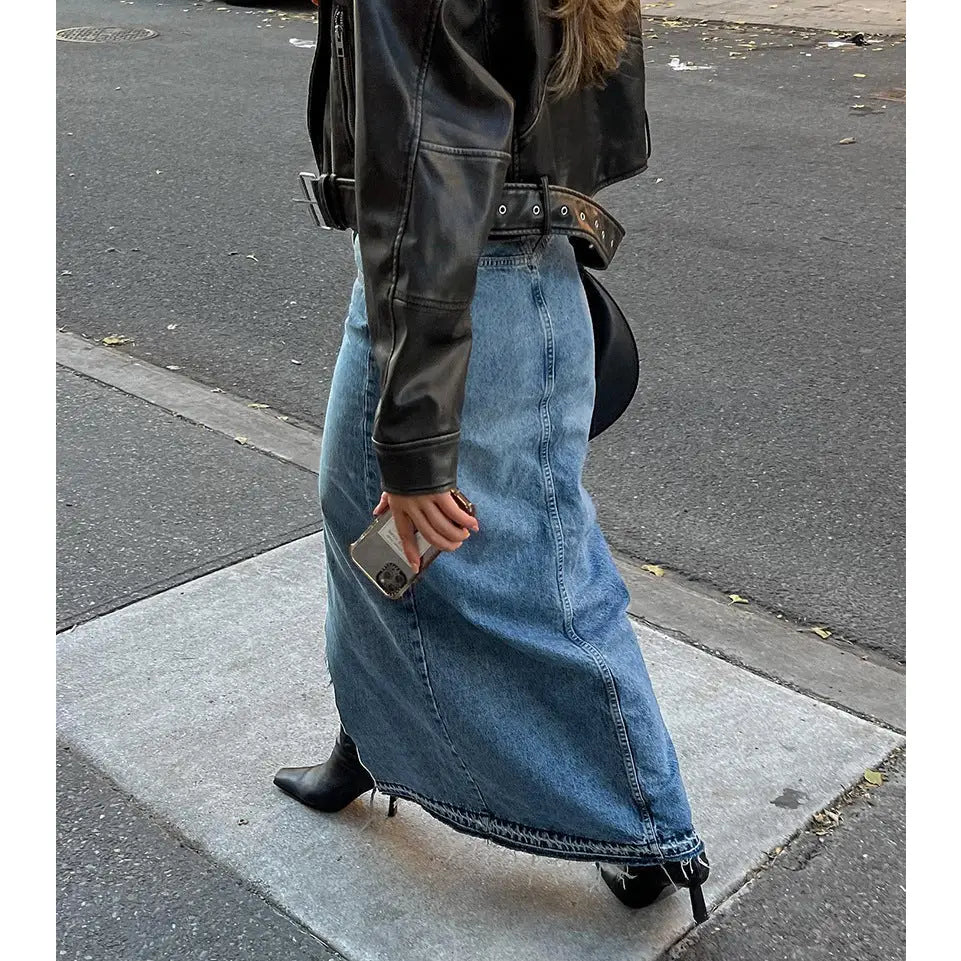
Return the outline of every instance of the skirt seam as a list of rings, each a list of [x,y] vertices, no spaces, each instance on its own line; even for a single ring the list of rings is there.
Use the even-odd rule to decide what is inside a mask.
[[[442,734],[453,756],[460,765],[483,806],[487,807],[486,800],[464,761],[454,746],[447,728],[442,719],[436,700],[436,695],[432,687],[414,593],[412,590],[407,596],[409,600],[404,602],[411,614],[419,669],[429,697],[430,708]],[[374,382],[373,352],[370,337],[368,332],[367,343],[367,379],[364,392],[364,450],[365,494],[370,498],[378,499],[378,491],[372,487],[373,477],[372,466],[374,459],[372,436],[365,426],[371,423],[372,414],[371,393],[371,386]]]
[[[416,598],[413,591],[409,591],[410,609],[413,618],[417,649],[423,678],[430,697],[430,705],[441,732],[452,755],[460,766],[484,809],[487,810],[488,806],[479,786],[470,771],[466,763],[454,745],[448,729],[442,718],[433,688],[430,681],[428,662],[416,606]]]
[[[564,579],[565,545],[550,461],[550,441],[551,433],[550,402],[553,395],[555,361],[553,335],[553,321],[543,293],[540,275],[535,263],[531,265],[533,293],[544,331],[546,347],[546,385],[541,401],[541,463],[548,510],[556,554],[556,574],[558,590],[563,610],[565,635],[590,657],[598,671],[608,699],[608,710],[615,729],[624,768],[633,801],[647,824],[650,837],[659,849],[659,836],[648,801],[642,788],[630,744],[613,674],[599,650],[575,631],[573,625],[573,605]]]

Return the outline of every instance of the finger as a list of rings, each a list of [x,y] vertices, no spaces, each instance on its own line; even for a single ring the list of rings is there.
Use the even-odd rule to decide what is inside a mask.
[[[414,533],[414,521],[403,511],[395,511],[393,516],[404,550],[405,555],[411,567],[417,572],[420,567],[420,556]]]
[[[469,536],[469,531],[465,527],[450,520],[436,503],[428,502],[421,506],[427,519],[436,531],[450,541],[464,542]]]
[[[373,511],[373,515],[377,516],[384,512],[389,507],[389,502],[387,492],[382,492],[379,502]]]
[[[453,551],[460,547],[462,541],[449,539],[436,530],[428,517],[417,507],[411,507],[410,515],[417,530],[429,543],[441,550]]]
[[[479,531],[479,524],[476,518],[460,507],[449,492],[437,497],[437,499],[434,503],[439,507],[446,517],[459,526],[468,528],[475,531]]]

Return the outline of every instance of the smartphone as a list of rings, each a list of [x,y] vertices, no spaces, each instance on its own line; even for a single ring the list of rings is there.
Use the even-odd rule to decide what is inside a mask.
[[[391,511],[388,509],[376,519],[350,547],[351,559],[386,597],[395,600],[400,599],[423,574],[429,565],[443,552],[427,542],[419,532],[414,532],[420,555],[420,568],[416,572],[409,564]],[[456,488],[450,492],[458,505],[471,516],[475,516],[475,506]]]

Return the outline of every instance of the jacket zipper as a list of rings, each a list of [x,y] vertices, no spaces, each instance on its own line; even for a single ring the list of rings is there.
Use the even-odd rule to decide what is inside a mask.
[[[348,51],[348,45],[345,41],[344,18],[344,12],[342,7],[335,4],[334,11],[334,27],[333,32],[335,48],[338,59],[338,71],[341,83],[341,96],[344,124],[349,145],[352,151],[354,147],[354,99],[352,87],[353,77],[353,67],[352,58]]]

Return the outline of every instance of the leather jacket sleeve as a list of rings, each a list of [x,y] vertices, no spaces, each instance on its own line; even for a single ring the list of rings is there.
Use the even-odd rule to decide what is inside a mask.
[[[355,168],[358,225],[368,319],[374,357],[380,372],[381,397],[374,416],[373,440],[385,491],[401,494],[441,492],[456,486],[460,423],[471,344],[470,306],[476,284],[477,262],[491,227],[510,161],[514,100],[485,68],[484,4],[466,0],[355,0],[356,123]]]

